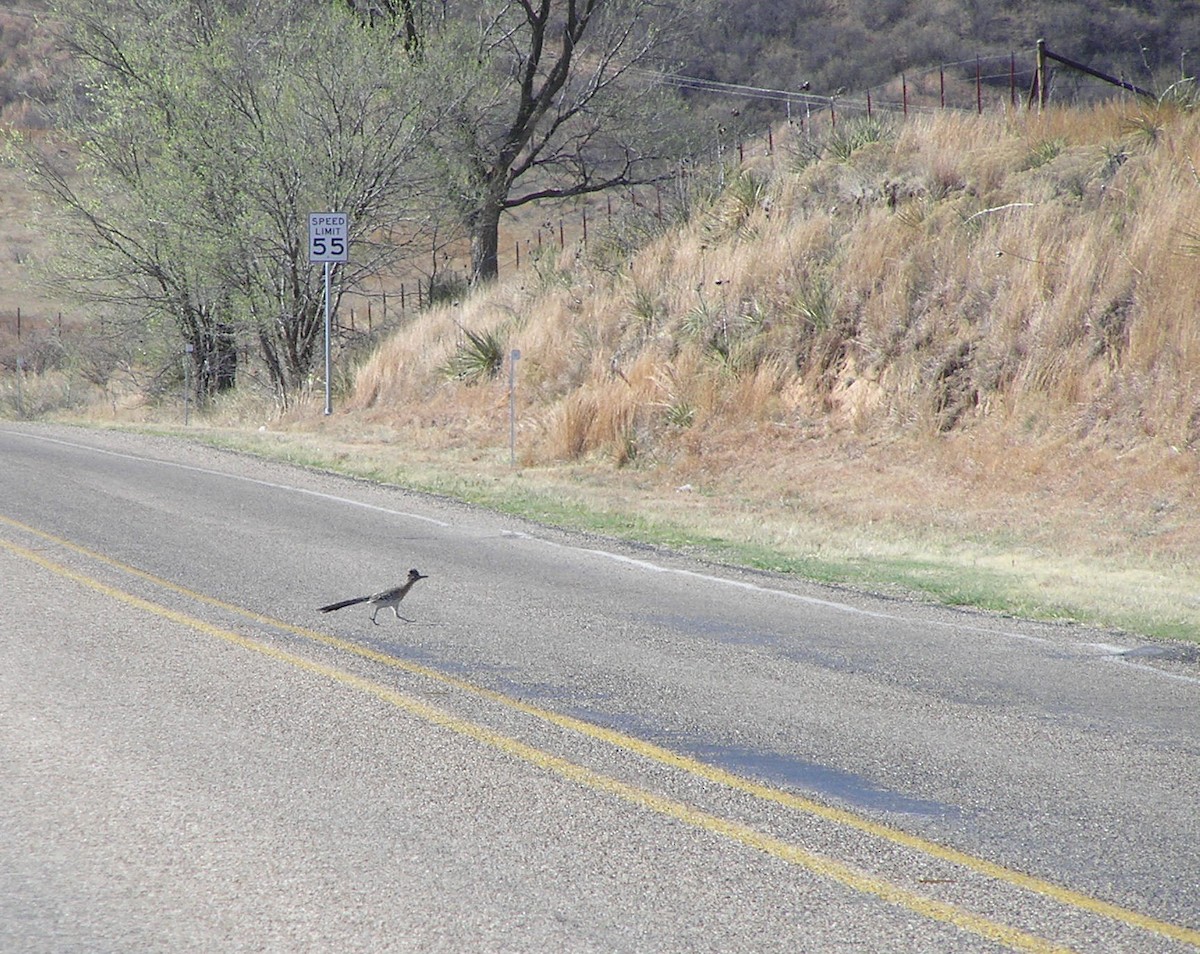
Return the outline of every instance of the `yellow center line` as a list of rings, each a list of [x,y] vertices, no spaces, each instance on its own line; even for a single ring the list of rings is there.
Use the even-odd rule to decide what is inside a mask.
[[[1,522],[173,592],[251,620],[357,656],[388,667],[418,675],[622,749],[704,779],[811,816],[839,824],[916,851],[946,863],[954,864],[1071,907],[1200,947],[1200,931],[1147,915],[904,831],[845,810],[771,787],[624,733],[543,708],[428,667],[356,643],[269,617],[190,589],[0,514]]]
[[[473,740],[584,787],[616,797],[688,825],[770,855],[865,894],[872,895],[925,918],[948,924],[1017,950],[1041,954],[1072,954],[1071,950],[1021,930],[874,877],[843,862],[817,854],[739,823],[619,780],[460,717],[374,681],[288,651],[137,596],[51,561],[37,552],[6,540],[0,540],[0,547],[55,574],[132,607],[374,697],[420,719]]]

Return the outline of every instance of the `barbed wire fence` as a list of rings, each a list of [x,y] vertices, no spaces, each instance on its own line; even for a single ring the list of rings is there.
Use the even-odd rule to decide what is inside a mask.
[[[816,93],[806,87],[790,90],[723,82],[700,77],[639,71],[641,78],[673,87],[689,96],[723,98],[734,104],[755,103],[760,118],[766,103],[768,123],[741,130],[732,123],[714,123],[707,157],[719,164],[787,153],[791,141],[817,140],[854,121],[898,120],[945,111],[965,114],[1043,108],[1050,102],[1076,104],[1120,97],[1152,96],[1125,78],[1111,76],[1051,52],[1039,41],[1037,50],[974,56],[904,73],[883,83],[855,92]],[[529,267],[546,254],[561,254],[573,243],[585,249],[592,231],[614,221],[623,212],[622,203],[632,203],[648,214],[664,217],[665,194],[679,194],[681,186],[649,188],[617,195],[603,194],[582,197],[570,211],[557,212],[531,225],[504,228],[498,260],[502,277]],[[431,305],[467,292],[470,282],[469,252],[463,246],[442,253],[443,265],[437,273],[381,284],[376,290],[351,296],[336,318],[342,339],[367,337]],[[12,356],[49,337],[67,335],[78,323],[68,319],[65,332],[62,311],[33,311],[22,307],[0,312],[0,351]],[[2,362],[17,368],[19,356]]]
[[[1046,50],[1042,40],[1036,50],[973,56],[903,73],[884,83],[855,92],[818,93],[806,88],[789,90],[723,82],[699,77],[643,71],[643,78],[678,88],[691,96],[723,97],[735,103],[767,104],[777,112],[773,121],[745,133],[726,123],[715,124],[707,156],[718,164],[783,154],[797,140],[817,140],[850,123],[875,120],[902,121],[908,117],[947,112],[982,115],[989,112],[1045,109],[1050,103],[1075,105],[1121,97],[1134,98],[1154,95],[1122,77],[1112,76]],[[575,211],[539,225],[531,234],[513,240],[501,253],[501,269],[518,270],[537,252],[549,248],[565,252],[568,238],[586,244],[591,224],[613,218],[613,198],[591,198],[580,201]],[[656,195],[641,198],[641,205],[663,209],[661,186]]]

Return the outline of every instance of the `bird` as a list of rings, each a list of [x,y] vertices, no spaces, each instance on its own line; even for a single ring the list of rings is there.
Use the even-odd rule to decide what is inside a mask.
[[[414,567],[409,572],[406,582],[398,586],[372,595],[353,598],[326,605],[318,608],[321,613],[332,612],[346,607],[363,603],[370,603],[374,608],[371,620],[375,625],[379,625],[376,616],[380,608],[392,607],[397,619],[407,622],[412,622],[399,614],[398,607],[418,580],[429,578]]]

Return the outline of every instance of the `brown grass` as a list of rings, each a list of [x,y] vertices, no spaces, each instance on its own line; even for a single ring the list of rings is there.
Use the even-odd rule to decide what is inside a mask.
[[[1200,530],[1194,482],[1200,461],[1200,265],[1188,241],[1200,219],[1200,118],[1125,104],[1044,114],[938,115],[910,121],[842,163],[828,159],[796,168],[781,154],[727,177],[724,193],[687,225],[651,244],[615,278],[567,257],[452,308],[430,313],[391,339],[358,375],[352,409],[402,426],[438,424],[432,444],[452,452],[461,440],[498,450],[506,437],[506,387],[470,388],[448,383],[434,372],[453,344],[456,323],[478,330],[505,327],[520,360],[522,461],[528,469],[584,462],[615,480],[631,466],[665,485],[703,487],[714,507],[734,499],[752,503],[760,535],[784,540],[788,499],[843,536],[890,526],[914,547],[954,549],[987,538],[1048,562],[1087,553],[1089,559],[1195,572]]]
[[[845,160],[799,161],[780,130],[776,153],[727,172],[722,194],[636,255],[628,268],[594,267],[576,246],[550,253],[497,286],[422,315],[387,339],[355,373],[352,392],[329,420],[315,406],[297,408],[275,426],[325,444],[332,459],[392,460],[407,475],[442,469],[610,507],[632,507],[797,556],[850,563],[915,561],[951,574],[966,568],[1004,580],[1021,610],[1085,616],[1160,632],[1200,633],[1200,340],[1200,225],[1200,116],[1125,102],[1091,109],[985,115],[941,114],[910,120]],[[470,384],[442,372],[465,330],[492,334],[523,353],[517,367],[518,473],[508,465],[508,374]]]
[[[999,414],[1088,431],[1100,420],[1125,419],[1116,440],[1155,435],[1190,448],[1196,438],[1188,402],[1196,372],[1195,265],[1185,240],[1200,212],[1200,186],[1188,159],[1196,150],[1196,119],[1170,116],[1155,142],[1136,132],[1136,116],[1105,107],[1090,111],[995,117],[936,116],[903,125],[893,142],[867,147],[862,162],[819,162],[794,175],[785,168],[733,175],[724,194],[691,224],[651,245],[615,280],[570,262],[537,287],[503,286],[456,309],[432,313],[390,341],[360,373],[353,405],[446,400],[475,415],[480,401],[462,388],[451,396],[433,371],[451,350],[458,325],[478,331],[502,328],[523,351],[522,382],[534,389],[549,441],[534,461],[574,458],[595,451],[607,457],[637,423],[633,404],[648,410],[665,403],[644,381],[664,381],[702,417],[719,415],[730,424],[816,412],[858,432],[946,432]],[[636,366],[642,379],[635,387],[627,375]],[[672,439],[650,428],[655,442]]]

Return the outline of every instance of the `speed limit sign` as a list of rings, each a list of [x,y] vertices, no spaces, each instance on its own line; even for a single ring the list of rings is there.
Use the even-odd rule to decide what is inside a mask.
[[[343,263],[348,261],[348,216],[343,213],[309,213],[309,263]]]

